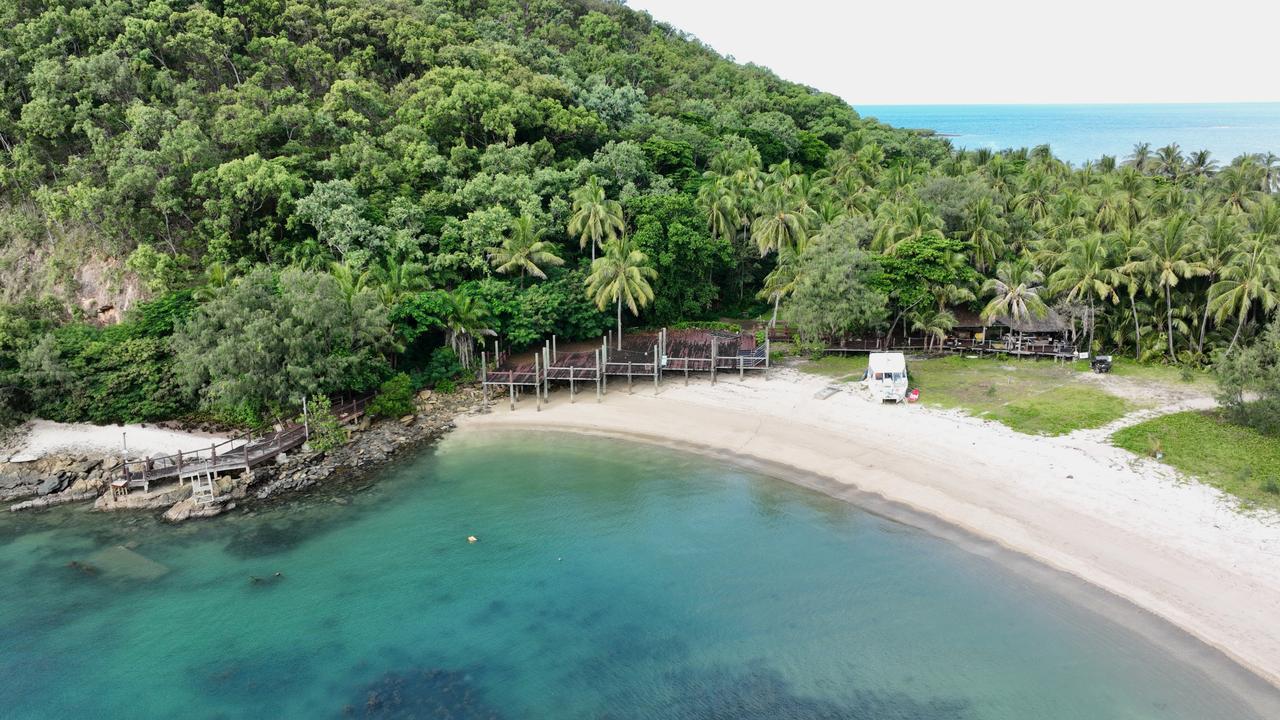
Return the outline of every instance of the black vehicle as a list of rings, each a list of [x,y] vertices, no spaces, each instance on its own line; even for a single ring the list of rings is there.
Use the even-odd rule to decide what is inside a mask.
[[[1096,373],[1109,373],[1112,368],[1112,356],[1095,356],[1091,361],[1091,368]]]

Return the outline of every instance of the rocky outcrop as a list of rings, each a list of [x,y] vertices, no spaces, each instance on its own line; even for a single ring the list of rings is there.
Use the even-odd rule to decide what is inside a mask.
[[[61,455],[50,455],[35,460],[0,463],[0,501],[8,501],[31,497],[42,498],[56,494],[60,496],[96,493],[106,486],[116,475],[120,466],[120,458],[112,456]],[[18,503],[28,507],[41,507],[58,503],[53,501],[42,504]]]
[[[428,390],[420,393],[415,402],[417,412],[400,418],[362,424],[351,431],[352,439],[346,444],[325,453],[300,452],[273,467],[259,468],[256,472],[261,481],[253,487],[253,496],[261,501],[284,493],[308,488],[354,471],[365,471],[385,463],[402,450],[436,439],[454,426],[454,419],[459,415],[480,410],[480,392],[469,388],[448,394],[438,394]]]
[[[170,506],[192,494],[190,484],[179,485],[175,484],[157,487],[149,492],[133,491],[126,495],[114,498],[110,492],[100,495],[94,503],[94,510],[104,511],[115,510],[133,510],[156,509]]]
[[[442,395],[426,389],[415,398],[415,412],[395,419],[375,421],[366,418],[349,430],[350,438],[346,444],[323,453],[304,448],[279,458],[277,463],[235,476],[217,478],[212,500],[198,503],[192,496],[191,484],[158,486],[146,493],[136,490],[117,498],[107,491],[111,482],[119,477],[121,459],[113,456],[47,456],[34,461],[0,463],[0,501],[34,497],[11,506],[11,510],[41,508],[69,502],[95,499],[94,510],[143,510],[167,508],[163,520],[174,522],[217,515],[236,508],[239,502],[251,497],[261,501],[289,492],[309,488],[338,477],[377,468],[403,450],[436,439],[454,426],[454,418],[462,414],[481,411],[479,390],[468,388]]]

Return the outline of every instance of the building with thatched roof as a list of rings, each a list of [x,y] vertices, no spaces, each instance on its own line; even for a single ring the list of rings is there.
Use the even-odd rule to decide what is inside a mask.
[[[1068,324],[1058,313],[1051,309],[1042,317],[1032,317],[1024,320],[1007,317],[998,317],[984,322],[979,313],[964,308],[951,310],[957,321],[952,333],[957,337],[965,339],[985,339],[990,340],[1012,332],[1026,335],[1057,339],[1065,338],[1070,330]]]

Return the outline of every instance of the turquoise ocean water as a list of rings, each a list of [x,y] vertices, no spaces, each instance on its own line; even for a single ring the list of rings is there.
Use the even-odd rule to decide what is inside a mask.
[[[1208,148],[1221,165],[1242,153],[1280,153],[1280,103],[1241,103],[1235,104],[1027,105],[952,105],[854,106],[859,113],[896,126],[931,129],[950,136],[954,144],[967,149],[988,148],[995,150],[1049,144],[1057,156],[1078,165],[1106,154],[1122,158],[1130,153],[1135,143],[1150,142],[1153,149],[1175,142],[1186,152]]]
[[[1208,652],[1174,653],[1147,640],[1115,617],[1077,603],[984,550],[976,551],[813,492],[698,456],[612,441],[553,435],[462,435],[401,465],[365,488],[175,528],[146,516],[100,516],[70,507],[42,514],[0,516],[0,715],[7,718],[455,718],[830,720],[1189,720],[1275,717],[1275,698],[1259,687],[1248,703],[1210,675],[1221,659]]]

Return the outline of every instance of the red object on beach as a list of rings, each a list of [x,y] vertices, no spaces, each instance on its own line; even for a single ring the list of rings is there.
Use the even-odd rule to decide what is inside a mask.
[[[918,401],[920,396],[920,392],[919,389],[911,389],[907,396],[907,402],[914,403]]]

